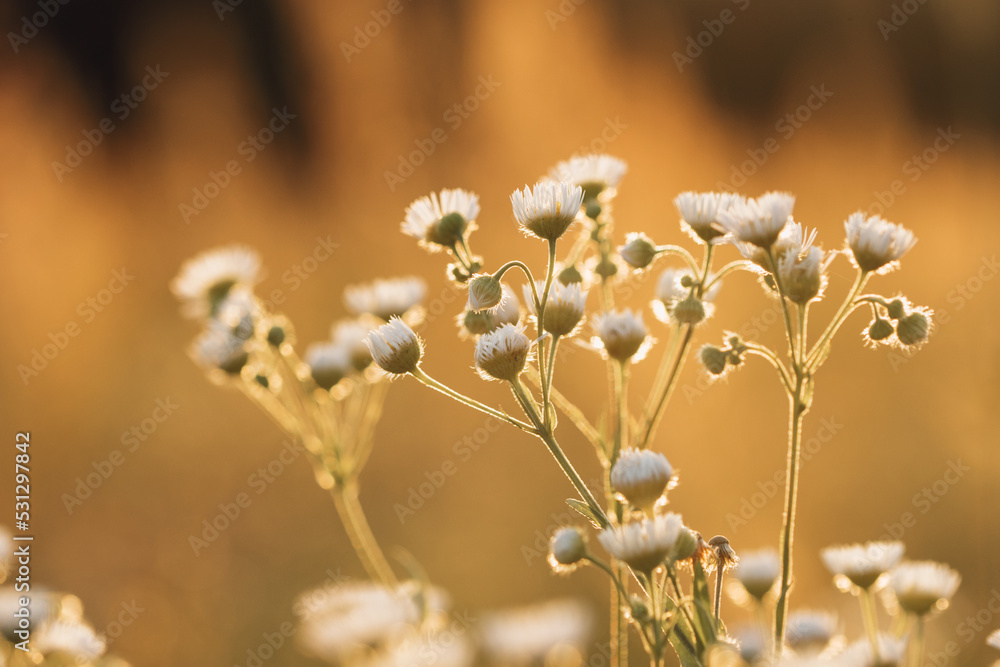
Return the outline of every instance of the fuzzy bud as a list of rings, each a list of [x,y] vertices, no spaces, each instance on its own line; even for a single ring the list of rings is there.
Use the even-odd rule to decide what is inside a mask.
[[[508,324],[504,324],[492,332],[481,336],[477,342],[475,352],[475,363],[483,379],[495,379],[503,381],[515,381],[523,371],[529,355],[530,341],[524,333],[524,327]]]
[[[716,558],[716,564],[719,569],[725,570],[730,569],[739,561],[735,551],[732,548],[727,538],[721,535],[717,535],[709,540],[709,545],[714,551]]]
[[[583,276],[575,265],[570,265],[562,270],[557,277],[559,282],[564,285],[579,284],[583,282]]]
[[[550,541],[548,561],[557,572],[571,571],[587,554],[587,544],[585,535],[577,527],[563,527],[556,531]]]
[[[633,233],[628,236],[627,243],[619,248],[619,252],[623,260],[631,267],[638,270],[645,269],[652,263],[656,256],[656,247],[649,238],[642,234]]]
[[[278,325],[274,325],[269,328],[266,336],[268,344],[277,347],[283,343],[286,337],[284,328]]]
[[[705,320],[705,308],[703,302],[695,297],[693,293],[675,304],[672,311],[674,318],[680,323],[693,325]]]
[[[571,334],[576,328],[582,319],[585,311],[586,293],[581,290],[580,285],[576,284],[565,286],[560,283],[554,283],[550,289],[545,308],[543,326],[544,330],[556,336],[563,336]]]
[[[902,299],[896,298],[890,302],[887,308],[889,317],[894,320],[898,320],[904,317],[906,312],[906,304]]]
[[[618,266],[610,259],[603,259],[598,262],[594,269],[595,273],[604,278],[609,278],[615,276],[618,270]]]
[[[469,284],[469,293],[467,309],[476,312],[492,308],[500,304],[504,296],[503,287],[500,280],[489,274],[482,274],[473,278]]]
[[[930,322],[927,316],[923,313],[919,311],[915,311],[899,320],[896,327],[896,333],[899,340],[902,344],[909,346],[917,345],[925,341],[928,336]]]
[[[649,516],[653,516],[655,506],[667,489],[672,477],[673,469],[664,455],[648,450],[640,450],[629,448],[624,451],[611,469],[610,478],[612,487],[632,505],[643,510]]]
[[[596,320],[596,326],[600,340],[608,356],[619,361],[628,361],[640,350],[646,338],[646,329],[641,315],[627,309],[623,311],[614,311],[603,314]]]
[[[881,341],[890,337],[894,332],[894,327],[890,321],[880,317],[878,317],[871,322],[867,332],[868,338],[873,341]]]
[[[685,527],[681,531],[679,536],[670,555],[670,559],[675,562],[689,559],[694,555],[698,548],[698,537],[695,532]]]
[[[719,348],[710,345],[706,345],[700,349],[700,360],[708,372],[717,376],[725,372],[729,356],[728,353]]]

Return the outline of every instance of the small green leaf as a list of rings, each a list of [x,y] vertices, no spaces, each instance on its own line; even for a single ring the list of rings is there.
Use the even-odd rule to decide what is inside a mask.
[[[571,498],[566,500],[566,502],[570,507],[589,520],[593,524],[596,529],[603,529],[603,522],[600,517],[593,512],[587,503],[580,500]]]

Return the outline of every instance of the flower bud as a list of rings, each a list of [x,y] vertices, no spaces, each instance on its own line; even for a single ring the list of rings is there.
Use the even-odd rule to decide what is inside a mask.
[[[599,316],[596,321],[599,338],[608,356],[619,361],[628,361],[639,351],[646,339],[646,329],[641,315],[627,309],[623,311],[612,311]]]
[[[352,368],[351,363],[350,352],[346,347],[335,342],[328,342],[310,345],[305,354],[304,361],[309,367],[311,376],[318,386],[325,390],[329,390],[347,375]]]
[[[890,302],[887,308],[889,317],[894,320],[898,320],[905,316],[906,308],[906,304],[904,300],[897,298]]]
[[[728,353],[719,348],[710,345],[706,345],[700,349],[700,360],[708,372],[717,376],[725,372],[728,358]]]
[[[697,324],[705,319],[705,308],[703,302],[692,294],[674,304],[672,312],[673,316],[679,323],[686,324]]]
[[[582,320],[585,309],[586,293],[581,290],[580,285],[576,284],[565,286],[560,283],[554,283],[550,289],[544,312],[544,330],[556,336],[563,336],[571,334]]]
[[[415,332],[401,319],[394,316],[388,323],[370,332],[366,341],[372,356],[377,365],[387,372],[394,374],[403,374],[410,373],[417,369],[422,353],[421,341]]]
[[[889,320],[880,317],[876,317],[870,324],[866,334],[871,341],[881,341],[890,337],[894,332],[894,328],[892,324]]]
[[[626,244],[619,248],[619,252],[623,260],[630,266],[635,269],[640,270],[649,266],[655,258],[657,253],[656,248],[649,238],[642,234],[632,233],[628,236]]]
[[[899,320],[896,327],[896,333],[899,340],[902,344],[909,346],[917,345],[923,342],[927,339],[929,330],[929,320],[925,314],[919,311],[914,311]]]
[[[693,557],[698,548],[698,537],[696,533],[687,527],[683,527],[673,549],[670,554],[670,559],[675,562],[686,560]]]
[[[469,284],[469,293],[467,309],[476,312],[495,307],[500,304],[503,298],[503,288],[500,280],[489,274],[483,274],[473,278]]]
[[[477,342],[475,352],[475,363],[483,379],[495,379],[503,381],[515,381],[523,371],[529,355],[530,341],[524,333],[524,326],[504,324],[492,332],[481,336]]]
[[[468,227],[468,222],[464,216],[458,212],[452,212],[443,216],[438,222],[433,232],[433,242],[449,247],[454,245],[462,239]]]
[[[612,259],[602,259],[595,267],[594,271],[600,276],[607,278],[614,276],[618,272],[618,267]]]
[[[551,566],[558,572],[570,572],[586,556],[587,552],[586,538],[580,529],[575,527],[564,527],[557,530],[551,539],[548,560]]]
[[[278,348],[285,340],[285,332],[284,328],[278,325],[274,325],[269,328],[266,336],[268,344]]]
[[[634,506],[643,510],[649,517],[653,516],[655,506],[667,489],[673,474],[672,468],[665,456],[654,451],[629,448],[624,451],[611,469],[610,478],[612,487],[626,500]]]
[[[557,277],[559,282],[564,285],[579,284],[583,282],[583,276],[575,265],[570,265],[562,270]]]

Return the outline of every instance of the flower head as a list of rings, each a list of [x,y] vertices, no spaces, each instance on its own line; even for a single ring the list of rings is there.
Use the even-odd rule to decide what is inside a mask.
[[[402,317],[421,302],[426,292],[426,286],[423,280],[415,277],[404,277],[406,278],[379,279],[369,284],[348,286],[344,291],[344,301],[349,311],[356,315],[370,314],[387,321],[394,317]]]
[[[355,370],[362,371],[370,365],[372,361],[371,354],[365,342],[371,325],[367,318],[342,319],[334,324],[331,330],[331,340],[336,344],[344,348],[348,354],[350,362]]]
[[[391,374],[403,374],[410,373],[417,369],[422,353],[422,344],[416,333],[401,319],[394,316],[389,322],[369,332],[366,342],[373,359],[379,367]]]
[[[483,310],[478,312],[468,309],[458,317],[458,323],[461,328],[461,334],[466,337],[477,336],[493,331],[503,324],[517,324],[521,315],[520,304],[513,292],[507,285],[502,285],[503,295],[499,304],[492,309]]]
[[[735,194],[722,192],[711,192],[699,193],[688,191],[680,194],[674,200],[674,204],[681,216],[681,226],[694,240],[704,243],[718,242],[727,233],[719,220],[719,213],[727,210],[736,204],[743,205],[746,201],[744,197]]]
[[[515,190],[511,197],[511,201],[515,218],[523,230],[539,238],[551,241],[558,239],[575,220],[583,201],[583,188],[564,182],[543,181],[535,184],[530,190],[527,186],[522,190]]]
[[[468,231],[474,230],[474,223],[480,211],[479,200],[477,194],[461,189],[445,189],[417,199],[406,209],[405,218],[401,226],[403,232],[419,240],[423,246],[432,251],[452,247],[462,239]]]
[[[671,551],[683,528],[683,523],[679,514],[668,513],[621,525],[611,526],[603,530],[599,536],[600,542],[611,555],[639,571],[649,573],[657,567]]]
[[[789,613],[786,637],[786,643],[794,650],[801,654],[817,654],[823,651],[837,632],[838,621],[836,616],[826,611],[797,610]]]
[[[481,376],[485,379],[495,379],[503,381],[515,381],[523,371],[530,353],[531,342],[524,333],[525,326],[504,324],[492,332],[482,335],[476,343],[475,362]]]
[[[499,664],[542,664],[549,653],[560,646],[582,647],[590,631],[591,617],[586,608],[576,600],[554,600],[517,609],[494,613],[484,616],[481,626],[483,647]]]
[[[936,608],[943,608],[954,594],[961,581],[960,574],[944,564],[931,561],[916,561],[899,564],[890,574],[890,585],[903,611],[923,616]]]
[[[726,210],[717,212],[719,221],[733,236],[735,240],[745,242],[766,250],[772,247],[781,232],[790,219],[795,200],[791,194],[776,192],[769,192],[756,199],[749,199],[744,202],[735,202]]]
[[[550,288],[545,307],[543,330],[557,336],[566,336],[571,334],[576,330],[584,315],[587,295],[578,284],[565,285],[555,280]]]
[[[238,375],[248,360],[249,356],[246,340],[236,335],[227,327],[214,320],[210,320],[207,327],[195,338],[190,349],[189,354],[199,366],[210,371],[218,369],[229,375]]]
[[[598,316],[595,320],[595,327],[598,333],[598,341],[609,357],[622,362],[630,360],[640,352],[646,340],[647,332],[640,313],[627,309],[621,311],[610,311]]]
[[[987,645],[1000,651],[1000,630],[995,630],[987,637],[986,641]]]
[[[587,542],[586,537],[579,528],[570,526],[558,529],[550,540],[548,562],[556,572],[565,573],[573,571],[587,553]]]
[[[878,216],[866,217],[864,213],[859,211],[851,215],[845,223],[847,242],[855,265],[862,271],[883,273],[895,267],[899,259],[915,245],[916,239],[913,233],[900,225],[891,223]]]
[[[91,627],[81,620],[61,618],[47,622],[38,630],[34,640],[34,646],[42,655],[61,654],[83,662],[92,661],[104,654],[106,647],[105,641],[99,637]]]
[[[785,296],[794,303],[803,305],[820,296],[823,289],[825,276],[823,274],[824,254],[822,250],[816,247],[812,247],[801,253],[791,250],[781,255],[778,261],[778,277]]]
[[[902,542],[871,542],[864,544],[858,544],[829,547],[822,550],[821,557],[828,570],[838,578],[838,583],[842,583],[844,579],[861,589],[866,590],[872,587],[882,575],[894,567],[902,557],[905,548]]]
[[[473,277],[469,283],[467,309],[474,312],[479,312],[497,307],[501,304],[505,294],[502,283],[497,278],[490,274],[481,274]]]
[[[877,638],[878,648],[877,658],[872,651],[872,642],[867,639],[858,640],[847,647],[839,656],[841,664],[856,667],[900,667],[905,664],[906,651],[909,639],[905,636],[899,637],[880,633]]]
[[[182,302],[182,311],[188,318],[197,319],[215,316],[223,300],[234,286],[241,285],[251,288],[258,282],[261,266],[259,257],[256,252],[245,246],[233,245],[204,252],[185,262],[171,284],[172,291]]]
[[[628,169],[625,162],[612,156],[601,154],[589,154],[582,156],[578,155],[557,164],[550,172],[551,180],[564,182],[579,186],[583,189],[585,201],[594,199],[603,192],[613,193]]]
[[[668,489],[673,477],[673,468],[663,454],[649,450],[626,448],[611,469],[610,478],[612,487],[630,504],[645,511],[648,516],[653,516],[655,507]]]
[[[770,547],[755,551],[749,551],[742,554],[738,565],[733,573],[746,592],[759,602],[771,591],[780,574],[780,560],[777,552]]]
[[[337,342],[325,342],[311,344],[306,350],[304,361],[309,367],[311,376],[318,386],[325,390],[329,390],[352,371],[353,367],[349,348]],[[367,348],[364,349],[368,355]]]

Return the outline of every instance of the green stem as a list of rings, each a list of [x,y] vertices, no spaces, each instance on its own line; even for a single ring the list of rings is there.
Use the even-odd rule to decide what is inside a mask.
[[[910,649],[911,653],[910,660],[911,667],[921,667],[923,661],[925,641],[925,615],[919,615],[914,619],[915,631],[915,636],[911,642]]]
[[[658,394],[651,395],[651,399],[656,397],[656,401],[651,411],[647,408],[637,430],[638,434],[634,446],[638,449],[645,449],[652,440],[662,418],[664,410],[672,394],[686,359],[688,348],[693,338],[694,326],[689,324],[684,327],[679,348],[676,353],[662,389]]]
[[[542,408],[544,416],[544,423],[547,428],[551,428],[551,419],[552,407],[551,398],[555,360],[560,337],[554,334],[549,351],[549,356],[546,368],[546,375],[543,379],[542,386]]]
[[[615,402],[615,413],[616,425],[613,449],[609,461],[612,466],[617,461],[623,447],[628,441],[628,426],[629,416],[627,412],[627,375],[626,362],[612,362],[613,366]]]
[[[758,268],[754,262],[747,260],[737,260],[723,266],[703,288],[703,292],[707,292],[726,275],[736,270],[744,270],[756,273]]]
[[[823,351],[847,317],[853,310],[855,298],[864,286],[871,274],[867,272],[859,271],[853,287],[826,329],[811,350],[806,358],[805,366],[810,372],[814,372],[823,356]]]
[[[797,499],[802,420],[807,409],[802,400],[807,380],[799,369],[796,369],[796,381],[794,393],[790,397],[790,408],[789,443],[786,472],[785,503],[782,529],[779,540],[782,564],[779,593],[775,609],[774,650],[776,656],[780,655],[784,642],[784,636],[792,569],[792,552],[794,525]]]
[[[773,247],[768,249],[767,253],[771,267],[773,267],[772,276],[778,292],[785,324],[788,341],[790,357],[794,366],[799,368],[799,359],[798,354],[799,346],[795,328],[793,327],[789,305],[789,301],[786,297],[784,288],[781,279],[777,270],[778,263],[774,255]]]
[[[871,646],[875,664],[881,664],[878,636],[878,629],[877,612],[875,604],[874,595],[872,589],[863,589],[859,598],[862,608],[862,613],[865,627]]]
[[[778,372],[783,385],[790,395],[794,390],[793,384],[789,373],[775,353],[765,346],[748,342],[743,343],[747,348],[747,353],[766,359]]]
[[[538,435],[536,428],[475,400],[465,396],[432,378],[419,367],[410,374],[427,386],[448,396],[468,406],[513,425],[528,433]]]
[[[677,256],[683,259],[693,273],[697,274],[700,268],[693,256],[685,248],[678,246],[668,245],[666,246],[657,246],[655,250],[657,254],[669,254]]]
[[[392,588],[398,585],[398,581],[376,541],[358,500],[358,491],[356,483],[351,481],[335,485],[331,490],[335,506],[346,530],[350,541],[369,576],[375,581]]]

